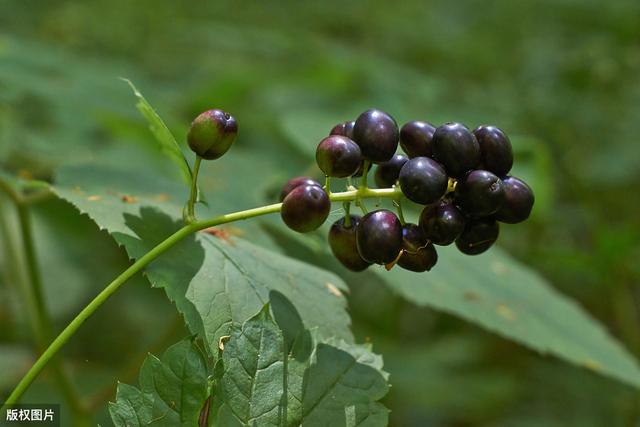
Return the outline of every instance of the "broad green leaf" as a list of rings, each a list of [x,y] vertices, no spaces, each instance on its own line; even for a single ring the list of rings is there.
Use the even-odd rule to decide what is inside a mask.
[[[337,344],[319,343],[313,348],[313,342],[308,332],[300,329],[296,340],[288,350],[285,334],[270,316],[269,307],[265,306],[263,310],[240,327],[235,329],[225,344],[222,357],[224,368],[219,383],[216,406],[216,425],[231,425],[250,426],[255,425],[354,426],[359,425],[382,426],[387,424],[388,410],[378,402],[388,391],[387,376],[382,370],[382,360],[364,347],[341,342]]]
[[[351,342],[350,320],[345,310],[346,302],[343,293],[346,289],[344,283],[334,274],[254,245],[231,234],[218,236],[200,232],[185,239],[149,265],[145,274],[154,287],[162,287],[183,315],[191,331],[205,339],[211,348],[216,348],[219,338],[228,334],[233,324],[240,325],[270,300],[274,292],[284,295],[301,314],[306,328],[317,328],[321,337],[337,337]],[[131,258],[136,259],[142,256],[181,226],[181,188],[177,183],[156,176],[115,167],[90,166],[65,167],[59,173],[55,193],[74,204],[82,213],[87,213],[102,229],[106,229],[119,244],[123,245]]]
[[[454,247],[438,248],[440,258],[436,267],[428,274],[416,274],[396,267],[388,273],[376,268],[376,274],[395,291],[407,299],[419,305],[428,305],[459,316],[542,353],[551,353],[568,361],[640,388],[640,370],[636,360],[592,317],[575,303],[555,290],[539,275],[523,266],[497,247],[477,257],[466,257],[457,253]]]
[[[170,131],[164,122],[149,103],[137,89],[129,79],[122,79],[130,86],[138,100],[136,106],[148,122],[151,131],[160,145],[160,149],[164,153],[180,168],[184,180],[187,185],[191,183],[192,173],[188,163],[179,145]]]
[[[139,378],[139,388],[119,383],[115,402],[109,404],[109,411],[116,427],[149,426],[196,426],[208,395],[207,368],[200,350],[191,341],[185,340],[169,348],[161,359],[149,354],[142,367]]]
[[[279,327],[269,316],[269,306],[265,305],[263,310],[244,324],[241,330],[233,332],[223,351],[224,373],[220,382],[220,391],[224,397],[224,403],[233,415],[244,425],[281,425],[281,404],[284,393],[285,362],[284,339]],[[223,419],[219,418],[220,425],[226,425]],[[223,413],[227,412],[224,408]]]
[[[630,385],[640,388],[640,369],[634,357],[604,329],[602,325],[573,301],[558,292],[543,278],[498,248],[494,248],[482,255],[471,257],[462,255],[453,247],[438,247],[439,261],[429,273],[412,273],[396,266],[390,272],[379,266],[373,266],[364,273],[354,274],[346,271],[332,256],[326,247],[320,247],[308,236],[293,236],[282,228],[268,225],[267,229],[277,241],[289,250],[291,255],[306,260],[312,260],[323,267],[340,273],[348,281],[373,281],[389,287],[404,298],[420,306],[428,306],[460,317],[544,354],[552,354],[565,360]]]

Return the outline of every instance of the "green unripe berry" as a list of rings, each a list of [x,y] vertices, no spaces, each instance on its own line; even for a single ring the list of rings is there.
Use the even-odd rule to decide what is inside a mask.
[[[204,112],[197,116],[192,123],[189,129],[187,137],[188,144],[192,151],[204,159],[211,160],[219,158],[226,153],[236,139],[237,133],[237,123],[234,117],[224,111],[217,109],[213,109]]]

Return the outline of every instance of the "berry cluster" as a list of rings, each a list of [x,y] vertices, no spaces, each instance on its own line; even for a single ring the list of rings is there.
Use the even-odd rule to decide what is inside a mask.
[[[355,120],[336,125],[317,147],[316,162],[326,177],[345,178],[362,176],[365,183],[369,165],[376,164],[375,181],[379,188],[399,187],[404,197],[424,207],[420,215],[418,224],[405,223],[399,206],[399,216],[389,210],[379,209],[360,216],[349,213],[349,205],[345,205],[346,215],[333,223],[329,232],[329,244],[336,258],[346,267],[354,271],[362,271],[372,264],[397,265],[409,270],[420,272],[430,270],[438,260],[435,245],[448,245],[454,243],[461,252],[470,255],[481,254],[494,244],[499,234],[499,222],[518,223],[528,218],[534,203],[533,191],[525,182],[508,174],[513,164],[512,145],[504,132],[493,126],[481,126],[472,131],[459,123],[447,123],[436,128],[427,122],[412,121],[399,128],[391,116],[379,110],[371,109],[363,113]],[[309,177],[299,177],[288,181],[281,193],[282,218],[286,225],[298,232],[307,232],[318,228],[327,220],[331,205],[328,190]],[[399,144],[406,155],[396,153]]]

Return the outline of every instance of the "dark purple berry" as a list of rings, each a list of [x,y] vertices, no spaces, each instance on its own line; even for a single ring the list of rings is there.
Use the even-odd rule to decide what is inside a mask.
[[[320,169],[324,172],[326,176],[332,177],[343,178],[350,176],[356,173],[362,162],[362,155],[359,146],[349,138],[338,135],[332,135],[323,139],[319,144],[316,151],[316,161]]]
[[[401,169],[408,159],[404,156],[400,154],[395,154],[390,161],[378,164],[374,177],[376,184],[379,188],[388,188],[393,186],[399,178],[399,174]]]
[[[499,128],[492,126],[481,126],[472,131],[479,144],[481,157],[480,163],[483,169],[487,170],[499,176],[504,176],[509,172],[513,164],[513,155],[511,143],[508,137]]]
[[[279,200],[282,202],[287,195],[295,188],[302,185],[311,185],[322,186],[318,182],[309,177],[303,176],[299,176],[301,177],[296,177],[289,180],[282,188]]]
[[[360,221],[361,217],[357,215],[350,215],[350,226],[346,226],[344,217],[334,222],[329,231],[328,239],[330,247],[335,257],[348,269],[354,271],[362,271],[368,267],[370,263],[362,259],[357,249],[356,236],[356,228]]]
[[[498,177],[489,171],[481,170],[474,170],[469,173],[462,179],[457,182],[455,193],[455,201],[465,214],[476,217],[487,216],[495,213],[503,204],[505,200],[505,195],[503,183]]]
[[[401,169],[399,177],[400,186],[404,195],[413,202],[426,205],[430,204],[440,199],[446,192],[448,185],[448,178],[445,171],[442,166],[435,161],[426,157],[416,157],[407,161]]]
[[[432,147],[432,139],[436,128],[429,123],[421,121],[412,121],[403,125],[400,131],[400,144],[403,150],[410,158],[419,157],[432,157],[433,152]]]
[[[475,137],[464,125],[457,123],[447,123],[437,128],[434,133],[432,142],[433,148],[433,157],[443,164],[449,176],[456,178],[462,177],[470,170],[475,168],[478,164],[480,160],[480,147]]]
[[[386,162],[391,159],[397,149],[399,137],[398,127],[394,119],[386,113],[375,109],[370,109],[360,115],[355,122],[353,130],[353,139],[360,147],[364,158],[376,163]]]
[[[300,232],[307,232],[315,230],[323,224],[327,218],[329,214],[331,204],[328,195],[321,187],[314,185],[302,185],[293,189],[284,199],[281,211],[281,216],[286,225],[293,230]]]
[[[406,223],[402,230],[403,237],[402,254],[398,260],[397,264],[405,269],[416,272],[422,272],[430,270],[436,263],[438,258],[436,249],[429,241],[423,232],[421,228],[414,224]]]
[[[217,159],[226,153],[236,139],[238,129],[236,121],[232,116],[221,110],[213,109],[204,112],[197,116],[192,122],[188,132],[187,139],[189,147],[198,155],[203,158],[209,160]]]
[[[457,248],[463,253],[469,255],[477,255],[489,249],[497,239],[499,234],[499,224],[492,218],[482,218],[473,220],[467,223],[463,232],[455,241]]]
[[[330,130],[330,135],[337,135],[344,136],[353,140],[353,129],[356,121],[346,121],[335,126]]]
[[[363,259],[371,263],[384,264],[388,264],[395,260],[398,256],[402,247],[402,226],[396,215],[391,211],[382,209],[371,212],[362,217],[356,229],[356,239],[358,252]]]
[[[534,204],[535,198],[532,190],[524,181],[512,176],[508,176],[503,179],[503,184],[505,195],[505,201],[502,206],[498,211],[495,216],[498,221],[512,224],[522,222],[528,218]]]
[[[465,218],[461,211],[449,200],[444,200],[439,203],[425,207],[420,216],[419,223],[427,238],[433,243],[439,245],[448,245],[454,242],[464,229],[465,223]]]

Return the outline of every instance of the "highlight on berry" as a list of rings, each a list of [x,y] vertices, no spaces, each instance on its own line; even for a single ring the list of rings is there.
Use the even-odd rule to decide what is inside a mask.
[[[422,120],[409,121],[400,128],[392,116],[378,109],[369,109],[355,119],[336,124],[319,143],[316,152],[316,164],[326,179],[325,185],[307,176],[294,177],[284,185],[280,195],[282,219],[287,226],[296,232],[310,232],[321,227],[330,215],[332,191],[340,184],[355,195],[353,200],[343,202],[341,217],[332,223],[328,233],[328,244],[336,259],[346,268],[359,273],[374,264],[384,265],[388,269],[398,266],[411,271],[424,272],[434,267],[438,259],[436,246],[455,245],[463,254],[478,255],[489,249],[498,239],[500,223],[516,224],[528,219],[534,204],[534,192],[524,181],[510,174],[514,161],[511,143],[504,131],[492,125],[483,125],[471,130],[461,123],[451,122],[437,126]],[[366,201],[364,194],[369,194],[368,177],[371,166],[375,166],[373,177],[377,188],[399,190],[399,197],[393,199],[396,212],[380,207],[381,201],[372,196]],[[406,221],[402,203],[405,199],[405,211],[415,215],[416,223]],[[375,209],[367,210],[367,203],[375,204]],[[360,208],[362,215],[353,213]]]

